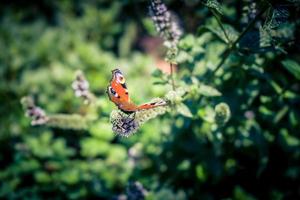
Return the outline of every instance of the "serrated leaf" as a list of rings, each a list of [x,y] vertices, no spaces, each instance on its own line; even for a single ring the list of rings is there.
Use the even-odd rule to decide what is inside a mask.
[[[191,49],[194,45],[196,41],[196,39],[194,35],[190,34],[187,35],[179,41],[179,44],[180,48],[185,49]]]
[[[259,42],[260,47],[267,47],[271,46],[271,42],[272,38],[267,30],[265,29],[261,26],[260,28],[259,26]]]
[[[273,8],[269,13],[263,25],[259,29],[259,34],[260,38],[259,39],[260,47],[264,48],[268,47],[269,48],[274,46],[275,43],[275,45],[277,50],[279,50],[275,42],[279,40],[285,39],[289,38],[290,40],[294,35],[293,25],[287,23],[289,15],[289,13],[287,9],[283,6],[278,6]],[[266,50],[275,50],[275,48],[270,48],[272,49],[263,49]]]
[[[190,110],[185,104],[182,103],[177,106],[177,111],[182,115],[186,117],[192,118],[193,116],[193,115]]]
[[[281,25],[282,24],[286,22],[289,15],[289,13],[287,9],[279,6],[280,7],[276,7],[270,12],[269,13],[264,24],[263,28],[266,29],[274,29]]]
[[[199,88],[199,92],[201,95],[210,97],[215,96],[220,96],[223,94],[216,89],[212,87],[207,85],[201,84]]]
[[[281,62],[284,67],[297,79],[300,80],[300,65],[296,62],[292,60],[288,59],[289,60],[285,60]]]
[[[223,26],[230,41],[226,38],[224,31],[219,27],[215,28],[216,27],[204,26],[199,28],[198,33],[199,34],[206,32],[210,32],[219,39],[225,43],[236,40],[238,36],[238,32],[231,26],[226,24],[223,24]]]
[[[219,13],[219,14],[223,15],[223,11],[221,6],[219,2],[216,0],[207,0],[207,2],[205,4],[206,6],[213,9]]]

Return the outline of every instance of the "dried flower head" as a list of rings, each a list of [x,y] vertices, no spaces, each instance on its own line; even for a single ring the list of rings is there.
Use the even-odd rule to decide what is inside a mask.
[[[139,125],[135,119],[134,113],[130,114],[127,114],[123,112],[120,110],[114,110],[111,112],[110,119],[110,120],[112,124],[112,130],[118,135],[127,137],[131,135],[137,131],[139,127]]]
[[[35,105],[34,101],[32,97],[23,97],[21,100],[21,104],[22,104],[25,110],[25,114],[26,116],[32,118],[31,125],[41,125],[47,123],[48,119],[48,118],[44,110],[41,108]]]
[[[160,36],[164,38],[165,42],[165,43],[169,48],[174,47],[176,47],[179,40],[182,34],[182,30],[180,26],[179,25],[179,21],[176,15],[168,10],[165,4],[160,0],[153,0],[150,2],[149,11],[150,15],[155,24],[156,30],[159,32]]]
[[[86,79],[82,71],[77,71],[75,76],[75,80],[73,81],[72,86],[73,89],[76,97],[79,97],[83,98],[85,104],[91,103],[93,98],[93,96],[89,90],[89,83]]]
[[[110,117],[110,121],[112,124],[112,130],[118,135],[127,137],[133,134],[138,130],[140,126],[149,120],[163,114],[167,111],[167,106],[159,106],[161,107],[156,107],[151,109],[138,111],[128,114],[120,110],[113,110],[111,113]],[[150,102],[156,102],[161,101],[163,100],[159,98],[155,98]]]

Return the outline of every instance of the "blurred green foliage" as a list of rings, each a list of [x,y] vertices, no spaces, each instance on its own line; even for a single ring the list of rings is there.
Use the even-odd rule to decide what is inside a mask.
[[[178,45],[176,85],[187,90],[170,93],[169,76],[155,69],[155,60],[141,45],[143,38],[155,35],[155,29],[147,13],[147,1],[110,1],[106,0],[92,1],[45,1],[5,2],[0,7],[0,112],[0,199],[41,199],[45,198],[62,199],[98,198],[103,199],[121,198],[130,182],[139,181],[148,192],[147,199],[238,199],[299,199],[300,124],[299,43],[299,3],[295,1],[271,2],[259,1],[222,1],[220,5],[216,0],[202,1],[166,1],[167,5],[180,16],[185,32]],[[115,107],[108,99],[105,92],[112,70],[117,67],[124,71],[131,96],[135,102],[141,103],[154,97],[168,95],[176,105],[170,112],[144,124],[136,134],[128,138],[117,137],[113,134],[109,120],[110,113]],[[59,113],[85,115],[89,113],[96,120],[85,130],[59,129],[42,126],[32,127],[20,104],[20,99],[27,94],[33,95],[41,107],[51,114]],[[75,72],[78,68],[84,72],[91,88],[97,97],[96,107],[83,105],[81,99],[75,98],[71,86]],[[252,17],[250,11],[257,15],[264,10],[258,18]],[[225,116],[232,114],[230,120]],[[220,122],[218,127],[214,120]]]

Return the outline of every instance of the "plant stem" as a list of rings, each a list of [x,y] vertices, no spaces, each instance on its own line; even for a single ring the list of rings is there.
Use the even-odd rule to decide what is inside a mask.
[[[170,70],[171,76],[172,88],[174,92],[175,90],[175,83],[174,77],[173,73],[174,75],[173,69],[173,65],[174,64],[170,63]]]
[[[217,21],[220,27],[224,33],[226,40],[227,38],[228,43],[230,43],[231,42],[227,33],[222,23],[218,14],[212,9],[210,9],[210,10]]]
[[[268,8],[268,6],[266,3],[263,8],[260,12],[247,26],[234,42],[228,46],[226,50],[224,51],[223,55],[224,55],[222,59],[217,66],[209,76],[207,80],[209,81],[213,76],[222,66],[225,62],[229,56],[235,49],[237,44],[250,29],[254,26],[256,22],[265,12]],[[223,25],[222,27],[224,28]],[[225,31],[224,33],[226,33]]]
[[[48,116],[49,118],[45,125],[51,127],[63,129],[82,130],[86,130],[88,127],[88,119],[83,116],[76,114],[55,114]]]

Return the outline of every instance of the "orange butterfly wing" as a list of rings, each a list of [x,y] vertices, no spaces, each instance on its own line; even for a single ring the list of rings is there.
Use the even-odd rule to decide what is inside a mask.
[[[143,104],[139,106],[137,106],[131,101],[125,81],[125,79],[122,73],[119,69],[116,69],[112,71],[112,78],[110,84],[107,89],[107,92],[109,97],[111,101],[117,105],[119,109],[125,112],[129,113],[141,110],[150,109],[155,107],[167,105],[167,104],[164,100],[160,101],[148,103]]]
[[[119,69],[116,69],[112,71],[112,78],[110,82],[110,84],[107,89],[107,92],[110,99],[113,102],[122,110],[123,110],[122,107],[124,107],[124,111],[128,109],[131,106],[126,104],[132,104],[130,99],[125,81],[125,79]]]
[[[167,102],[162,100],[160,101],[159,101],[148,103],[143,104],[139,106],[138,105],[136,109],[139,110],[151,109],[156,107],[163,106],[167,105]]]

